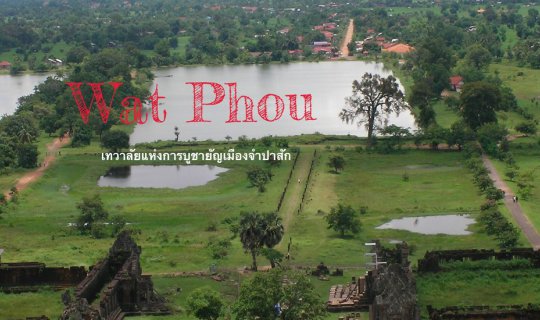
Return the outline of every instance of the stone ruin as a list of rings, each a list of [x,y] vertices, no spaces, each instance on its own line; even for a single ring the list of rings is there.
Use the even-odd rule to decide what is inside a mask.
[[[532,248],[513,248],[513,249],[497,251],[490,249],[447,250],[433,251],[426,252],[423,259],[418,259],[418,272],[437,272],[442,271],[440,264],[444,262],[460,261],[498,260],[500,261],[518,259],[526,259],[530,261],[533,267],[540,268],[540,250],[535,250]]]
[[[510,320],[527,320],[540,319],[540,306],[530,304],[528,305],[517,305],[507,306],[509,305],[491,307],[489,306],[454,306],[437,309],[430,306],[427,307],[430,320],[459,320],[464,319],[487,320],[499,319]]]
[[[63,289],[75,286],[86,277],[87,272],[84,267],[71,267],[67,268],[57,267],[47,267],[44,263],[34,262],[24,262],[20,263],[0,263],[0,291],[7,293],[16,293],[38,291],[41,286],[48,286],[57,289]]]
[[[147,315],[167,315],[171,312],[165,305],[165,300],[155,292],[151,277],[142,275],[140,260],[141,249],[132,238],[129,232],[123,231],[117,238],[106,258],[96,264],[81,283],[75,289],[74,299],[67,292],[61,297],[66,306],[60,320],[120,320],[126,316]]]
[[[353,278],[350,284],[332,286],[327,304],[327,311],[369,311],[371,320],[412,320],[419,319],[419,311],[417,306],[415,281],[408,260],[409,250],[408,245],[404,242],[396,245],[395,249],[385,249],[380,246],[379,242],[375,241],[374,253],[378,256],[388,258],[387,264],[376,264],[374,270],[369,271],[363,276],[357,279]]]

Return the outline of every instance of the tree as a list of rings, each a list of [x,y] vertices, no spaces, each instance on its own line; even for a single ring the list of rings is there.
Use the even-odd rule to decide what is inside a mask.
[[[175,126],[174,129],[175,138],[175,142],[178,142],[179,141],[179,137],[180,133],[178,126]]]
[[[91,143],[92,136],[93,134],[91,129],[87,126],[81,123],[81,124],[77,125],[74,130],[72,139],[71,144],[72,147],[78,147],[88,145]]]
[[[220,316],[224,303],[220,294],[214,290],[205,286],[204,288],[199,288],[195,290],[189,295],[187,299],[188,311],[194,315],[197,319],[212,320],[216,319]]]
[[[108,216],[108,211],[105,210],[103,202],[99,194],[96,194],[92,196],[84,197],[81,202],[77,204],[80,214],[77,220],[77,228],[81,233],[85,233],[91,230],[96,222],[104,221]]]
[[[257,266],[256,257],[264,246],[271,248],[278,244],[281,240],[284,233],[284,228],[281,222],[281,218],[275,213],[260,214],[257,212],[245,212],[241,214],[237,230],[244,249],[250,252],[252,259],[252,270],[257,271]]]
[[[335,155],[331,157],[330,156],[329,162],[326,164],[331,168],[333,168],[334,172],[338,174],[339,170],[343,170],[345,165],[345,161],[343,157],[339,155]]]
[[[340,113],[340,118],[347,123],[351,123],[357,120],[359,125],[364,123],[368,132],[368,147],[371,147],[373,142],[373,135],[376,123],[384,120],[393,112],[398,113],[403,110],[408,108],[404,101],[404,96],[395,78],[391,75],[386,78],[376,74],[365,73],[359,83],[356,79],[353,83],[353,95],[345,99],[345,106]]]
[[[357,213],[350,205],[346,206],[339,203],[337,207],[332,207],[330,212],[325,218],[328,224],[328,229],[333,229],[341,234],[342,238],[348,230],[349,231],[354,234],[360,233],[361,223],[357,217]]]
[[[309,278],[305,274],[295,273],[285,273],[282,271],[274,269],[266,273],[258,273],[252,279],[244,281],[241,287],[239,296],[233,307],[233,312],[236,316],[236,319],[248,319],[275,320],[276,318],[288,320],[307,319],[313,320],[320,319],[324,316],[325,312],[323,305],[314,287]]]
[[[27,144],[22,144],[17,146],[18,156],[18,166],[25,168],[34,168],[37,166],[37,162],[39,153],[36,145],[25,143]]]
[[[465,59],[469,65],[473,66],[475,69],[480,70],[487,68],[489,66],[492,57],[490,52],[484,47],[478,44],[473,44],[475,45],[470,46],[466,49],[467,53]]]
[[[536,121],[525,121],[520,123],[515,127],[516,131],[517,131],[526,135],[535,135],[537,131],[537,124],[534,122]]]
[[[503,140],[508,133],[507,129],[503,126],[496,123],[487,123],[480,127],[477,131],[477,138],[485,152],[492,155],[496,155],[498,152],[498,146],[499,142]]]
[[[256,167],[251,169],[247,172],[247,176],[248,180],[252,186],[257,187],[258,191],[262,193],[266,190],[265,185],[271,180],[273,175],[270,169],[264,169],[260,167]]]
[[[463,87],[463,88],[460,98],[461,111],[464,121],[474,130],[489,122],[497,122],[496,111],[499,110],[501,102],[501,93],[499,87],[494,84],[482,81],[477,82],[467,83]]]
[[[112,152],[116,152],[120,149],[125,148],[129,148],[129,136],[126,132],[117,130],[112,130],[105,133],[102,138],[102,147],[106,148],[112,151]]]
[[[410,131],[406,128],[404,128],[394,125],[389,125],[391,126],[387,126],[382,130],[380,132],[381,134],[389,137],[387,140],[388,145],[392,151],[397,145],[397,149],[401,149],[403,142],[403,140],[411,135]]]
[[[461,151],[465,143],[469,141],[473,141],[475,137],[474,132],[462,121],[457,121],[451,125],[450,133],[449,133],[447,142],[449,146],[457,145],[459,151]]]

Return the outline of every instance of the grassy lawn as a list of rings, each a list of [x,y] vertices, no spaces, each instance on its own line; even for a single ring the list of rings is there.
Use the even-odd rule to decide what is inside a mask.
[[[437,308],[448,306],[456,306],[487,305],[491,306],[534,303],[540,299],[540,269],[516,269],[496,270],[457,270],[435,273],[429,273],[418,275],[416,279],[419,305],[422,313],[422,319],[427,319],[426,306],[431,305]]]
[[[230,170],[206,185],[179,190],[140,188],[99,188],[96,183],[99,177],[107,171],[111,164],[100,159],[98,144],[82,149],[63,148],[61,157],[45,174],[41,180],[22,193],[18,205],[10,205],[0,221],[0,233],[5,241],[2,245],[6,250],[2,261],[42,261],[51,266],[90,265],[105,255],[112,242],[111,238],[97,240],[78,234],[67,225],[75,220],[78,213],[76,205],[83,196],[99,192],[111,216],[118,214],[124,215],[134,228],[142,230],[136,240],[143,249],[141,259],[143,271],[155,275],[156,286],[181,312],[185,307],[185,298],[191,288],[208,285],[219,289],[225,296],[234,298],[234,286],[231,281],[218,283],[208,279],[187,281],[183,278],[167,278],[164,274],[182,271],[206,271],[214,262],[220,270],[230,271],[250,265],[250,258],[244,254],[239,241],[235,239],[227,257],[222,260],[213,260],[206,246],[211,237],[221,238],[230,236],[228,228],[220,223],[223,219],[247,210],[270,211],[275,209],[293,163],[284,163],[273,171],[275,175],[264,194],[260,194],[246,182],[245,172],[252,163],[232,162],[225,164]],[[475,233],[466,236],[424,235],[398,230],[378,230],[374,228],[394,218],[460,212],[467,212],[475,216],[482,199],[462,165],[462,155],[454,152],[409,151],[401,154],[384,155],[354,152],[352,148],[353,143],[344,141],[347,151],[342,152],[346,160],[345,170],[339,174],[330,173],[326,163],[329,155],[335,153],[318,146],[303,146],[301,151],[311,153],[315,147],[320,149],[302,213],[293,216],[285,238],[292,237],[291,266],[314,266],[323,261],[331,268],[346,267],[346,276],[325,281],[314,280],[322,302],[326,300],[330,284],[348,282],[352,276],[362,275],[366,261],[363,242],[379,237],[385,244],[394,239],[406,240],[416,248],[412,263],[427,250],[459,248],[493,248],[496,244],[473,224],[469,229]],[[368,206],[367,214],[361,216],[363,226],[360,235],[341,237],[332,230],[327,229],[322,212],[327,212],[340,201],[357,209],[361,206]],[[211,222],[217,223],[217,231],[206,231]],[[318,140],[316,134],[301,141]],[[409,174],[409,181],[402,181],[403,173]],[[259,257],[259,265],[267,264],[263,257]],[[286,250],[285,240],[277,249]],[[176,294],[176,286],[182,288],[182,294]],[[221,144],[216,150],[229,148]],[[338,319],[334,313],[327,319]]]
[[[374,239],[380,239],[386,244],[391,240],[405,240],[417,248],[413,259],[424,254],[425,250],[480,247],[485,248],[495,247],[495,242],[481,232],[466,236],[423,235],[406,231],[392,230],[378,230],[374,228],[394,218],[413,216],[422,216],[461,212],[467,212],[475,216],[483,200],[474,186],[466,169],[462,167],[462,156],[458,153],[419,151],[411,151],[402,154],[386,155],[359,153],[352,151],[345,151],[346,169],[338,175],[329,172],[326,162],[331,153],[324,151],[321,156],[314,171],[304,211],[292,223],[290,232],[293,239],[293,248],[290,253],[296,261],[313,265],[322,261],[328,264],[352,267],[362,267],[366,261],[363,256],[364,242]],[[357,210],[362,206],[368,206],[367,214],[361,216],[363,228],[358,236],[341,238],[332,230],[328,230],[323,214],[341,202],[350,205]],[[411,178],[406,183],[402,178],[405,172]],[[478,231],[479,227],[472,224],[470,231]]]
[[[44,315],[52,319],[58,318],[64,308],[64,306],[61,300],[61,291],[56,291],[44,289],[34,293],[8,294],[0,293],[0,319],[20,319],[25,316],[31,316],[35,317]]]

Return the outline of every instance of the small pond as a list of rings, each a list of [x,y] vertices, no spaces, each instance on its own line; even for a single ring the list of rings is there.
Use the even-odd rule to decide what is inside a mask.
[[[467,214],[453,214],[451,215],[425,216],[423,217],[406,217],[389,221],[389,222],[379,226],[375,229],[389,229],[406,230],[412,232],[431,235],[437,234],[456,235],[468,235],[473,232],[467,231],[468,226],[475,223],[475,220]]]
[[[100,177],[98,181],[98,186],[103,187],[138,188],[165,188],[180,189],[195,186],[201,186],[217,178],[219,174],[228,171],[228,169],[210,165],[162,165],[158,166],[144,165],[138,165],[134,166],[111,167],[105,175]]]

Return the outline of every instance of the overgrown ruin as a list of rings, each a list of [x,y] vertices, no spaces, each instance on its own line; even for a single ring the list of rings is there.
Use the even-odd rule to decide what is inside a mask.
[[[150,276],[143,276],[140,264],[141,249],[132,238],[129,232],[125,231],[120,233],[106,258],[96,264],[81,283],[76,287],[74,301],[66,294],[63,299],[66,307],[61,317],[62,320],[80,319],[89,320],[120,320],[126,316],[143,315],[166,315],[171,313],[165,305],[165,300],[155,292],[152,281]]]
[[[371,320],[414,320],[420,318],[416,298],[416,288],[414,279],[408,259],[409,249],[405,242],[398,244],[395,249],[383,249],[377,241],[373,254],[388,259],[388,264],[378,264],[375,260],[375,268],[356,280],[355,277],[350,284],[332,286],[326,308],[330,311],[369,311]]]
[[[65,308],[60,319],[65,320],[120,320],[127,316],[146,315],[167,315],[172,313],[165,305],[165,301],[154,289],[151,276],[142,275],[140,260],[141,249],[135,242],[128,231],[123,231],[118,236],[105,259],[100,261],[89,270],[88,274],[84,267],[54,268],[47,267],[42,263],[33,262],[27,263],[0,263],[0,289],[5,292],[15,293],[35,291],[44,286],[50,286],[56,289],[63,289],[76,286],[73,298],[68,291],[61,295]],[[47,319],[46,317],[26,319]]]

